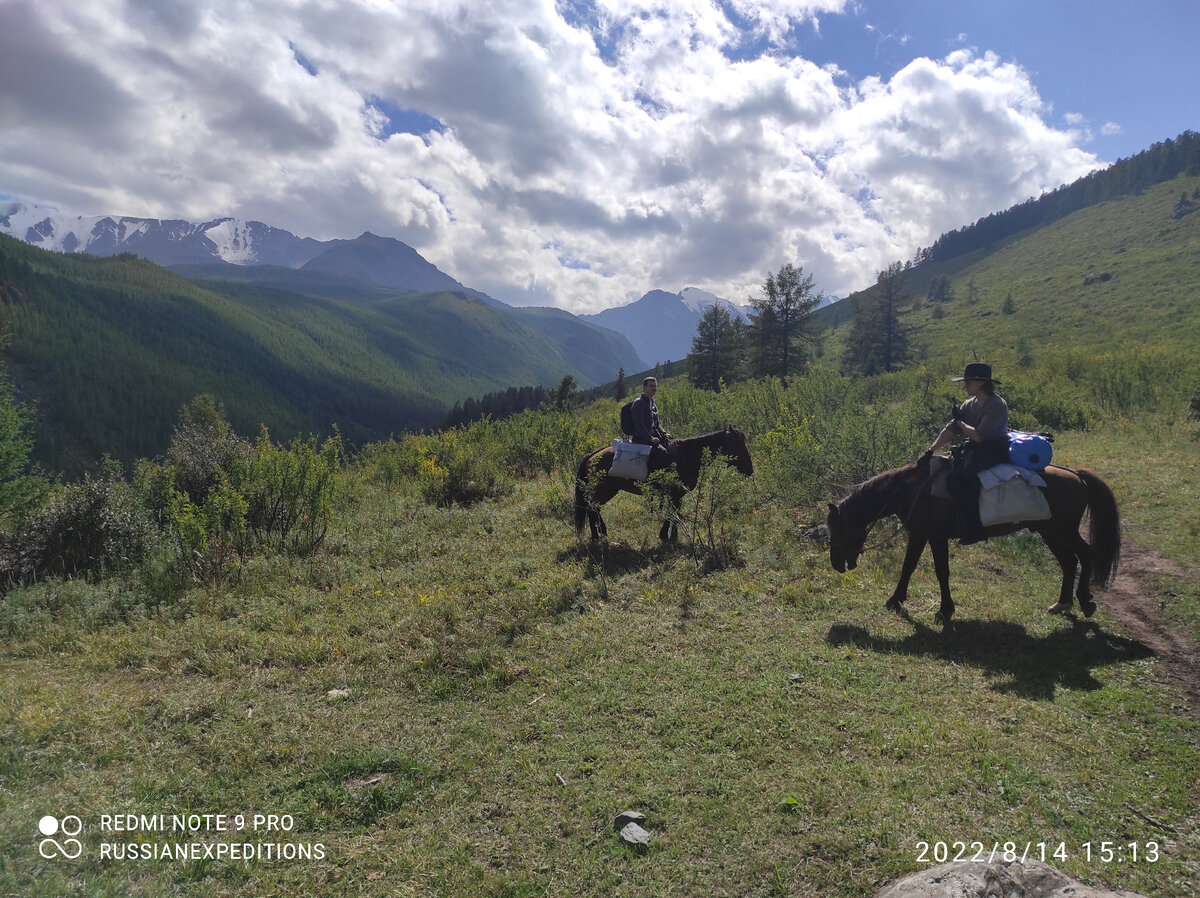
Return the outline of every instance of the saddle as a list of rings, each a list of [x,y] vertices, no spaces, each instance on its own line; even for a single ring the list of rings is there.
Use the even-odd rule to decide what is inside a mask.
[[[1042,488],[1046,485],[1044,479],[1036,472],[1010,464],[999,464],[983,470],[977,475],[980,481],[979,506],[980,522],[985,527],[1007,523],[1046,520],[1052,515]],[[934,456],[930,461],[930,492],[932,496],[952,501],[959,501],[949,488],[949,475],[952,469],[951,459],[943,456]]]

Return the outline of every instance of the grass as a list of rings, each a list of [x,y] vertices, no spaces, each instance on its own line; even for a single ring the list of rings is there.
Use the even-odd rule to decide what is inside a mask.
[[[954,551],[951,569],[961,622],[950,635],[931,629],[938,591],[927,560],[913,581],[910,622],[882,611],[903,550],[895,541],[875,549],[853,574],[834,574],[820,548],[803,537],[809,514],[767,502],[737,520],[735,563],[708,567],[686,549],[661,550],[644,504],[627,496],[606,507],[613,542],[602,559],[577,542],[565,519],[563,479],[522,482],[510,498],[469,509],[433,509],[404,494],[374,488],[351,471],[327,547],[313,559],[259,558],[230,585],[155,604],[134,581],[48,582],[8,594],[2,607],[0,880],[5,894],[174,895],[864,895],[916,868],[920,842],[1065,843],[1067,873],[1158,896],[1191,895],[1200,881],[1195,784],[1200,767],[1200,727],[1183,697],[1155,683],[1155,660],[1100,612],[1094,623],[1045,617],[1041,611],[1056,593],[1056,568],[1040,546],[1024,536]],[[291,814],[292,832],[199,832],[197,841],[319,843],[325,858],[288,861],[100,861],[100,844],[137,837],[99,831],[100,814]],[[46,814],[78,814],[86,823],[81,861],[43,860],[37,855],[37,820]],[[1083,843],[1149,841],[1161,845],[1158,862],[1104,864],[1083,858]],[[1153,483],[1118,470],[1131,529],[1149,525]],[[611,818],[629,807],[644,812],[654,845],[643,854],[621,844]],[[1071,436],[1061,452],[1120,458],[1127,444]],[[191,840],[149,832],[150,842]]]

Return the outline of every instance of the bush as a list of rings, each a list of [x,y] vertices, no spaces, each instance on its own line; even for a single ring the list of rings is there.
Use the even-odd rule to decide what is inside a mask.
[[[418,464],[417,479],[422,496],[427,503],[442,507],[449,507],[454,504],[468,506],[487,499],[500,497],[511,493],[512,485],[495,456],[495,446],[482,439],[490,431],[491,422],[478,422],[463,429],[450,429],[417,445]]]
[[[32,439],[29,432],[30,419],[26,409],[15,402],[15,392],[6,371],[0,368],[0,527],[20,528],[26,514],[41,504],[48,486],[44,479],[29,474],[29,458],[32,447]]]
[[[88,475],[82,482],[61,488],[46,507],[31,516],[19,542],[22,562],[21,580],[47,575],[91,577],[132,568],[144,560],[156,539],[152,520],[115,462],[106,462],[97,476]]]
[[[246,503],[245,524],[242,546],[243,553],[264,547],[304,555],[311,554],[324,540],[331,514],[333,495],[343,451],[340,436],[334,435],[319,446],[314,436],[304,441],[294,440],[287,448],[271,443],[265,427],[245,467],[237,470],[237,480]]]
[[[237,436],[224,414],[224,410],[211,395],[202,394],[182,407],[179,421],[172,435],[166,454],[166,463],[172,470],[171,482],[174,489],[184,493],[192,502],[203,503],[211,490],[231,471],[244,461],[250,450],[249,444]]]

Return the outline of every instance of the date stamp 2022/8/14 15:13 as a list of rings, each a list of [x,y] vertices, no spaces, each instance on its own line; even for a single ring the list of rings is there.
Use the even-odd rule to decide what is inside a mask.
[[[1023,862],[1028,860],[1064,862],[1072,858],[1080,858],[1089,863],[1156,863],[1160,857],[1160,844],[1154,841],[1131,841],[1125,842],[1109,840],[1088,841],[1072,846],[1065,842],[1001,841],[917,841],[915,861],[922,863],[940,864],[950,862]]]

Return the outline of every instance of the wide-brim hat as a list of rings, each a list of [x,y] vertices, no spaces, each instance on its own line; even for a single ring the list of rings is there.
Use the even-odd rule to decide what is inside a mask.
[[[952,377],[951,380],[956,382],[967,380],[975,380],[988,381],[995,384],[1002,383],[997,379],[993,378],[991,365],[983,363],[968,363],[965,368],[963,375]]]

